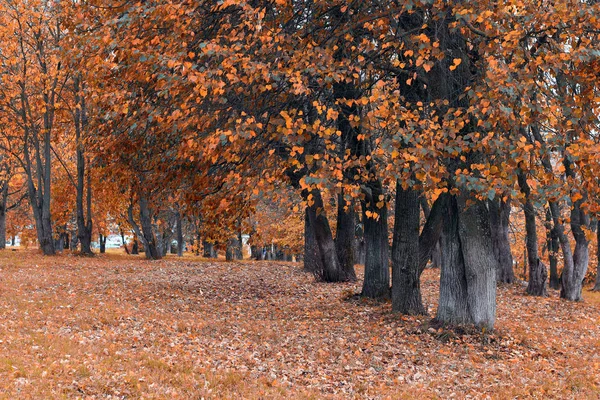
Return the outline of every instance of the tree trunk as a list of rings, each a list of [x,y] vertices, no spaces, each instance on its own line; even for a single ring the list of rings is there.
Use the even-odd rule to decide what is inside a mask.
[[[183,255],[185,245],[184,243],[183,228],[182,223],[183,225],[183,219],[179,211],[177,211],[176,214],[176,220],[177,226],[176,224],[177,244],[177,253],[178,257],[182,257]]]
[[[349,278],[341,268],[338,259],[332,234],[325,211],[321,194],[318,189],[314,189],[309,193],[305,190],[303,194],[309,205],[307,209],[311,227],[314,232],[314,236],[317,243],[318,255],[320,262],[317,266],[322,266],[322,270],[316,272],[318,277],[326,282],[334,282],[347,281]]]
[[[389,248],[387,212],[387,204],[381,181],[375,180],[370,182],[364,191],[365,198],[362,202],[365,244],[365,272],[361,296],[379,299],[388,298],[390,294],[390,279]],[[372,215],[376,215],[375,219]]]
[[[158,248],[152,222],[152,217],[147,200],[142,196],[139,197],[139,207],[140,211],[139,213],[141,228],[138,226],[133,217],[133,203],[130,204],[128,210],[128,215],[129,221],[136,235],[142,242],[144,246],[145,254],[147,259],[156,260],[160,259],[161,255]]]
[[[430,258],[431,262],[431,267],[436,269],[440,268],[441,264],[441,257],[440,238],[435,244],[432,249]],[[426,221],[430,218],[431,213],[431,209],[425,197],[421,197],[420,200],[421,207]],[[439,227],[440,233],[437,235],[441,235],[441,224]]]
[[[587,199],[585,195],[584,198],[577,201],[573,204],[571,211],[571,230],[575,239],[575,248],[572,254],[572,262],[565,263],[561,277],[561,288],[560,297],[573,301],[579,301],[583,300],[582,295],[583,283],[589,262],[589,244],[584,229],[590,225],[589,216],[582,207],[583,202]]]
[[[392,310],[405,314],[412,315],[427,314],[422,302],[420,286],[419,255],[419,239],[420,215],[419,192],[410,188],[404,189],[398,179],[396,186],[395,219],[392,252]]]
[[[527,288],[527,293],[536,296],[547,296],[546,286],[547,272],[546,268],[539,258],[538,254],[538,241],[534,206],[532,201],[530,188],[527,182],[525,173],[522,170],[518,175],[518,181],[521,191],[525,196],[524,212],[525,216],[527,257],[529,270],[529,282]]]
[[[552,224],[552,218],[551,213],[548,208],[546,211],[546,221],[545,225],[546,231],[546,247],[548,252],[550,275],[549,284],[550,288],[557,290],[560,288],[560,281],[558,273],[558,265],[557,254],[559,250],[559,240],[555,230]]]
[[[121,227],[119,225],[119,229],[122,241],[123,246],[127,255],[131,254],[130,253],[129,248],[128,250],[126,239],[123,231]]]
[[[596,265],[597,263],[596,270],[596,275],[595,284],[593,290],[596,291],[600,291],[600,219],[599,217],[597,224],[596,234],[597,236],[597,243],[596,252],[597,258]]]
[[[1,192],[0,205],[0,249],[6,249],[6,216],[8,200],[9,190],[9,183],[7,178],[3,183]]]
[[[131,254],[134,255],[138,255],[139,253],[139,243],[137,237],[138,236],[136,236],[133,241],[132,246]]]
[[[106,236],[102,235],[104,234],[99,234],[99,241],[100,249],[100,253],[103,254],[106,252]]]
[[[241,244],[238,237],[231,237],[228,241],[226,249],[226,260],[228,261],[232,261],[237,259],[241,259],[239,257]]]
[[[338,202],[337,225],[335,245],[338,258],[341,267],[348,279],[352,281],[356,281],[356,274],[354,268],[355,261],[354,257],[355,251],[355,215],[353,202],[347,205],[342,191],[338,196]]]
[[[314,229],[311,223],[309,216],[310,211],[308,207],[305,210],[304,239],[304,253],[303,262],[304,270],[312,273],[318,276],[323,271],[323,267],[317,242]]]
[[[498,198],[488,201],[488,205],[490,216],[490,224],[494,253],[498,262],[497,282],[508,283],[513,283],[515,279],[513,268],[513,260],[510,246],[509,235],[509,225],[511,205],[510,204],[510,199],[506,202],[501,199]]]
[[[77,173],[76,196],[76,211],[77,233],[78,238],[81,245],[81,254],[86,255],[93,255],[91,247],[92,237],[91,199],[91,175],[89,171],[87,173],[87,197],[86,208],[84,211],[84,200],[86,188],[86,163],[82,135],[87,123],[87,119],[84,98],[81,91],[80,84],[80,76],[76,76],[73,80],[74,84],[74,92],[76,105],[74,113],[74,117],[76,141],[76,169]]]
[[[205,240],[203,242],[203,257],[208,258],[217,258],[217,255],[214,248],[214,244]]]
[[[436,319],[445,324],[471,324],[488,329],[492,329],[495,321],[496,307],[496,259],[493,252],[488,210],[484,202],[477,201],[466,209],[466,199],[462,196],[458,198],[451,196],[448,206],[443,227],[444,232],[441,238],[442,262],[440,284],[440,298]]]
[[[427,219],[422,229],[419,239],[419,274],[422,274],[433,254],[433,250],[438,246],[440,246],[440,268],[441,266],[441,237],[443,234],[443,230],[444,214],[448,206],[449,196],[447,193],[442,193],[435,201],[428,215]]]

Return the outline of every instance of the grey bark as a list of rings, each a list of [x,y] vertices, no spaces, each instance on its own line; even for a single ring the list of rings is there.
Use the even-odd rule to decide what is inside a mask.
[[[365,272],[361,296],[379,299],[388,298],[390,294],[390,269],[388,227],[387,202],[383,188],[379,180],[373,180],[366,185],[363,191],[365,197],[362,202],[365,245]],[[368,211],[377,214],[376,218],[366,216]],[[383,207],[378,207],[378,203],[383,203]]]
[[[525,216],[526,236],[526,244],[529,273],[529,280],[527,288],[527,293],[536,296],[546,296],[547,292],[546,288],[547,272],[546,268],[539,258],[537,230],[536,224],[535,211],[529,185],[527,182],[525,172],[521,170],[518,174],[518,181],[521,191],[525,197],[524,212]]]
[[[593,290],[596,291],[600,291],[600,219],[599,217],[597,224],[596,232],[597,238],[597,243],[596,252],[597,258],[596,273],[596,277],[595,284]]]
[[[180,212],[178,210],[176,213],[176,219],[177,227],[176,225],[177,237],[177,255],[180,257],[184,256],[183,255],[185,243],[184,245],[183,227],[182,225],[183,223],[183,219]]]
[[[89,255],[93,254],[91,247],[92,237],[92,227],[91,206],[92,204],[91,175],[89,171],[87,173],[87,197],[86,206],[84,210],[84,197],[86,197],[86,164],[82,134],[87,124],[87,119],[85,103],[81,88],[80,76],[79,75],[74,78],[74,91],[76,107],[74,113],[74,118],[76,142],[76,168],[77,172],[76,193],[76,210],[77,234],[81,248],[81,254],[85,255]]]
[[[546,209],[546,221],[545,225],[546,233],[546,247],[548,252],[549,264],[549,284],[550,288],[557,290],[560,288],[560,281],[558,273],[558,263],[557,254],[559,250],[559,240],[552,223],[552,218],[550,210]]]
[[[488,209],[483,201],[477,201],[467,209],[465,196],[458,197],[452,196],[448,202],[441,239],[442,259],[440,286],[440,297],[436,319],[440,322],[446,324],[471,324],[488,329],[492,329],[494,325],[496,312],[496,260],[492,248]]]
[[[347,205],[342,191],[338,196],[338,203],[337,224],[335,244],[338,258],[341,267],[348,279],[352,281],[356,281],[356,274],[354,269],[355,259],[355,224],[355,219],[354,204]]]
[[[319,261],[316,266],[322,267],[322,270],[316,272],[319,278],[326,282],[334,282],[347,281],[349,278],[342,269],[339,263],[332,234],[327,217],[325,213],[324,206],[321,194],[317,188],[309,192],[304,190],[303,195],[311,204],[307,208],[307,212],[317,245]]]
[[[403,189],[401,184],[398,180],[396,186],[395,217],[392,252],[392,310],[405,314],[412,315],[427,314],[422,302],[420,286],[419,251],[420,207],[419,201],[420,193],[411,188]]]
[[[509,235],[509,226],[511,206],[509,198],[506,202],[500,198],[496,198],[488,201],[488,205],[490,216],[490,225],[495,256],[498,262],[497,282],[508,283],[514,283],[515,277],[513,267],[513,259],[510,246]]]

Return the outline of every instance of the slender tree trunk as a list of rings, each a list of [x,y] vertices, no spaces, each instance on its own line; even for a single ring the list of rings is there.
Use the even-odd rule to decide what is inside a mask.
[[[535,213],[533,202],[531,198],[531,191],[526,179],[526,174],[522,170],[518,175],[518,181],[521,191],[525,196],[524,212],[525,216],[526,234],[526,245],[528,258],[529,274],[529,280],[527,288],[527,293],[536,296],[546,296],[547,292],[546,288],[547,272],[546,268],[539,258],[538,247],[538,242]]]
[[[370,182],[366,189],[364,190],[365,198],[362,202],[364,227],[365,245],[366,256],[365,257],[365,272],[361,296],[379,299],[385,298],[389,298],[390,290],[389,241],[388,235],[387,203],[381,182],[377,180]],[[375,219],[372,215],[376,215]]]
[[[8,180],[4,180],[2,185],[0,203],[0,249],[6,249],[6,216],[8,200],[9,190],[9,184]]]
[[[337,224],[335,245],[338,258],[342,269],[349,280],[356,281],[356,274],[354,268],[355,261],[354,257],[355,251],[355,219],[354,204],[351,203],[347,205],[342,191],[338,196],[338,203]]]
[[[130,252],[127,246],[127,244],[125,236],[122,228],[119,225],[119,229],[123,245],[124,248],[127,255],[130,255]]]
[[[177,253],[178,257],[182,257],[183,255],[185,245],[184,241],[183,228],[182,223],[183,225],[183,219],[179,211],[177,211],[176,214],[177,224],[176,228],[177,238]]]
[[[496,307],[496,259],[493,253],[488,211],[486,205],[481,201],[477,201],[467,208],[465,198],[452,196],[448,205],[443,226],[444,233],[441,237],[442,261],[440,284],[440,297],[436,319],[445,324],[472,324],[492,330],[495,321]]]
[[[596,291],[600,291],[600,218],[599,218],[597,223],[596,236],[597,234],[596,253],[597,257],[596,266],[596,277],[595,284],[593,290]]]
[[[392,310],[405,314],[414,315],[427,314],[422,302],[420,286],[419,255],[419,239],[420,217],[419,193],[411,188],[404,189],[398,180],[396,186],[395,218],[392,253]]]
[[[77,173],[76,198],[76,210],[77,234],[81,247],[81,254],[86,255],[93,255],[91,247],[92,237],[91,202],[91,189],[90,174],[88,170],[87,195],[87,221],[84,208],[84,200],[86,188],[85,182],[86,170],[86,163],[82,135],[87,120],[84,100],[80,86],[80,77],[76,76],[73,80],[76,105],[74,115],[76,142],[76,169]]]
[[[513,260],[510,245],[509,237],[510,203],[510,199],[506,202],[498,198],[488,201],[488,205],[490,216],[490,225],[491,229],[493,246],[495,255],[498,262],[497,281],[504,283],[513,283],[515,278],[513,268]]]
[[[558,273],[558,265],[557,254],[559,250],[559,240],[555,230],[552,223],[552,218],[551,213],[548,208],[546,211],[546,221],[545,225],[546,231],[546,247],[548,251],[549,265],[550,273],[549,286],[553,289],[558,290],[560,287],[560,281]]]
[[[131,253],[133,255],[138,255],[139,253],[139,243],[136,235],[133,241]]]
[[[100,249],[100,253],[103,254],[106,252],[106,236],[102,235],[104,234],[99,234],[99,241]]]
[[[440,238],[438,240],[431,250],[431,254],[430,258],[431,262],[431,268],[440,268],[441,264],[441,257]],[[421,197],[420,200],[421,207],[426,222],[430,217],[431,209],[425,197]],[[441,224],[439,227],[440,233],[437,234],[441,236]]]

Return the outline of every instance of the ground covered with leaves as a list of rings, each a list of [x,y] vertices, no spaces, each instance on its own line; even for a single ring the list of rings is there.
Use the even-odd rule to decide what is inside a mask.
[[[499,287],[497,330],[490,332],[438,328],[431,324],[431,317],[406,317],[390,313],[390,304],[361,300],[351,295],[359,291],[360,284],[319,284],[295,263],[257,262],[225,263],[171,258],[154,262],[114,255],[81,258],[72,256],[42,257],[31,251],[1,252],[0,258],[0,398],[249,398],[338,398],[599,398],[600,387],[600,296],[586,291],[586,302],[577,304],[560,301],[556,292],[543,299],[524,296],[521,284]],[[427,270],[423,278],[423,288],[430,315],[434,315],[437,299],[439,271]]]

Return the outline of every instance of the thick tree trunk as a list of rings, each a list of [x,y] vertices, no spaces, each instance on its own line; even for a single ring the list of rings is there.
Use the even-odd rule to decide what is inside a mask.
[[[258,260],[260,260],[261,256],[261,249],[259,246],[255,245],[251,245],[251,259]]]
[[[550,288],[557,290],[560,288],[560,281],[558,273],[558,263],[557,254],[559,250],[559,240],[555,230],[552,223],[552,218],[551,213],[548,208],[546,211],[546,221],[545,225],[546,231],[546,247],[548,252],[550,276],[549,283]]]
[[[464,196],[457,198],[453,196],[449,202],[443,226],[444,232],[442,236],[442,263],[440,283],[440,297],[436,320],[446,324],[471,324],[488,329],[492,329],[495,321],[496,307],[496,266],[497,262],[493,252],[488,210],[485,204],[481,201],[477,201],[467,208]]]
[[[354,204],[351,203],[347,205],[342,191],[338,196],[337,230],[335,243],[337,256],[344,274],[352,281],[356,281],[356,274],[354,268],[355,261],[354,257],[355,253],[355,219]]]
[[[325,282],[337,282],[350,280],[342,269],[339,263],[332,234],[327,217],[325,213],[324,206],[321,194],[318,189],[313,189],[309,194],[306,190],[303,194],[308,203],[307,212],[317,245],[318,253],[320,264],[318,263],[315,267],[322,267],[322,270],[316,272],[317,276]]]
[[[582,295],[583,283],[589,262],[589,244],[584,229],[588,227],[590,223],[589,216],[582,207],[584,199],[579,200],[574,203],[571,210],[571,230],[575,239],[575,247],[572,257],[572,263],[565,263],[561,278],[561,288],[560,297],[573,301],[579,301],[583,300]]]
[[[387,203],[381,182],[377,180],[370,182],[368,186],[364,189],[365,198],[362,202],[365,244],[365,272],[361,296],[381,299],[388,298],[390,294],[390,279],[389,248],[387,212]],[[376,215],[375,219],[372,215]]]
[[[396,186],[395,217],[392,252],[392,309],[401,313],[411,315],[427,314],[422,302],[420,286],[419,251],[420,208],[419,199],[419,193],[411,188],[404,189],[398,180]]]
[[[497,282],[508,283],[514,283],[515,277],[513,267],[513,260],[510,246],[509,235],[509,225],[511,205],[510,204],[510,199],[506,202],[498,198],[488,201],[488,205],[490,216],[490,224],[494,253],[498,262]]]
[[[241,252],[241,244],[238,237],[233,237],[228,240],[228,241],[226,249],[226,260],[228,261],[232,261],[240,258],[239,256]]]
[[[208,258],[217,258],[217,254],[214,247],[214,244],[205,240],[203,242],[203,257]]]
[[[140,196],[139,205],[140,212],[139,213],[141,228],[138,226],[133,217],[133,204],[130,204],[128,211],[128,215],[129,221],[136,235],[142,242],[144,246],[145,254],[147,259],[156,260],[160,259],[161,257],[154,232],[151,212],[149,208],[148,202],[144,197]]]
[[[529,282],[527,288],[527,293],[536,296],[547,296],[546,286],[547,272],[546,268],[539,258],[538,247],[538,242],[535,213],[533,202],[531,198],[531,193],[529,185],[527,182],[525,173],[522,170],[518,175],[518,181],[521,191],[525,196],[524,212],[525,216],[527,257],[529,270]]]

